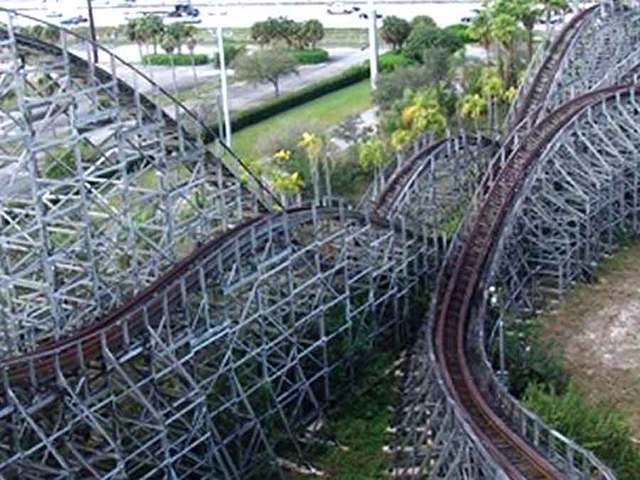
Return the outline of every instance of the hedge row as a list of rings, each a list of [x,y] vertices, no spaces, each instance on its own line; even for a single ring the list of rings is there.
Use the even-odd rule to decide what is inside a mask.
[[[270,101],[249,109],[241,111],[233,116],[231,122],[232,131],[237,131],[265,120],[285,111],[303,104],[325,95],[359,82],[368,78],[370,74],[369,61],[353,66],[338,75],[328,78],[291,93],[283,95]],[[383,72],[390,71],[399,66],[414,62],[400,54],[388,52],[380,56],[379,68]],[[205,142],[209,142],[215,139],[210,135],[205,135]],[[218,131],[218,125],[211,125],[210,129],[214,132]]]
[[[295,58],[298,63],[305,64],[315,64],[324,62],[328,60],[330,54],[326,50],[318,48],[314,48],[312,49],[283,49],[282,51],[286,52]]]
[[[209,57],[205,54],[192,54],[173,53],[171,54],[165,53],[159,54],[149,54],[143,56],[143,63],[146,65],[157,65],[166,66],[170,65],[179,66],[203,65],[209,63],[210,61]]]

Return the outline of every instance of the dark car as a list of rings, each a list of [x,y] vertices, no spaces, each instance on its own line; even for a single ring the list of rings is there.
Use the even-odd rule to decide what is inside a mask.
[[[174,11],[168,14],[169,17],[180,17],[185,16],[198,17],[200,13],[198,9],[189,4],[178,4],[174,6]]]
[[[61,24],[68,25],[76,25],[78,24],[87,22],[88,20],[87,18],[81,15],[73,17],[61,21]]]

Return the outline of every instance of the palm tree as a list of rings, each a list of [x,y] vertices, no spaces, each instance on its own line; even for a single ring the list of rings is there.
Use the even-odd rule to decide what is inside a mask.
[[[499,13],[492,17],[490,23],[490,28],[492,36],[501,48],[504,54],[498,56],[498,62],[504,85],[509,86],[513,85],[515,81],[514,66],[516,57],[517,41],[521,35],[522,31],[515,17],[507,13]]]
[[[144,58],[142,46],[145,42],[145,28],[143,24],[143,19],[139,18],[129,20],[126,26],[126,30],[127,38],[131,41],[136,43],[139,51],[140,61],[143,62]]]
[[[168,54],[172,54],[176,48],[176,44],[175,39],[170,35],[166,34],[162,36],[161,43],[161,48]]]
[[[500,76],[494,69],[484,69],[481,81],[481,85],[482,93],[486,100],[489,116],[488,120],[489,130],[493,132],[496,124],[498,101],[504,97],[504,85]]]
[[[197,42],[196,38],[193,36],[189,36],[185,42],[188,50],[189,50],[191,59],[192,70],[193,72],[194,80],[197,81],[197,73],[195,65],[194,52],[195,47]]]
[[[145,37],[152,42],[153,48],[153,53],[157,55],[157,48],[160,41],[164,32],[165,28],[161,17],[157,15],[150,15],[143,18],[143,20]]]
[[[533,56],[533,50],[534,30],[535,26],[543,15],[543,10],[535,6],[538,5],[531,0],[514,0],[513,9],[515,16],[522,24],[527,33],[527,51],[529,60],[531,60]]]
[[[490,58],[491,54],[491,45],[493,41],[491,26],[491,16],[489,10],[481,10],[473,19],[470,28],[471,35],[481,43],[487,53],[487,57]]]

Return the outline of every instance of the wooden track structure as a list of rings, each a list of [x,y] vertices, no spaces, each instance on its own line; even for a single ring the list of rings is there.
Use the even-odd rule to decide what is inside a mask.
[[[0,477],[23,478],[284,478],[283,463],[305,464],[308,427],[322,421],[329,405],[343,400],[377,347],[393,348],[420,334],[405,367],[402,399],[396,415],[393,475],[400,478],[499,479],[614,479],[612,474],[595,456],[547,427],[509,395],[491,352],[504,352],[499,338],[510,311],[532,312],[553,285],[559,294],[616,243],[612,238],[619,227],[638,232],[640,204],[633,153],[640,152],[635,77],[640,62],[628,44],[614,50],[607,73],[595,63],[577,66],[570,58],[603,35],[594,51],[604,52],[613,42],[635,44],[640,27],[634,10],[616,2],[584,10],[557,35],[530,73],[511,114],[512,129],[501,142],[465,131],[441,140],[421,138],[365,197],[358,212],[330,199],[323,206],[303,205],[280,212],[267,186],[258,177],[241,178],[244,166],[222,143],[205,147],[201,136],[210,134],[191,113],[147,77],[107,51],[111,72],[77,55],[72,34],[61,29],[59,47],[24,36],[13,24],[20,16],[9,10],[1,38],[0,110],[3,133],[0,173],[10,186],[0,197]],[[416,314],[415,302],[433,295],[427,322]],[[597,187],[586,178],[581,166],[596,157]],[[589,205],[577,228],[573,213],[581,209],[575,197]],[[552,166],[565,183],[545,177],[542,165]],[[558,158],[570,157],[571,172],[564,172]],[[509,298],[494,302],[489,285]],[[561,247],[541,246],[546,235]],[[120,77],[123,71],[133,79],[133,86]]]

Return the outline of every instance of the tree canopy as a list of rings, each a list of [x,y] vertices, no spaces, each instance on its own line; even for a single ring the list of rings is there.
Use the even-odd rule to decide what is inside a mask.
[[[283,43],[288,47],[294,47],[302,49],[310,47],[315,48],[316,44],[324,38],[324,28],[321,22],[317,20],[310,20],[302,22],[297,22],[286,17],[271,17],[266,20],[254,23],[251,28],[251,36],[253,40],[261,46],[272,45],[279,43]]]
[[[464,47],[464,43],[460,37],[448,30],[435,27],[430,27],[420,22],[417,26],[412,29],[406,41],[403,52],[409,57],[419,61],[423,60],[425,51],[432,49],[441,49],[446,51],[450,54]]]
[[[407,21],[396,16],[387,16],[389,17],[384,17],[380,31],[381,38],[388,44],[390,44],[394,50],[399,50],[407,39],[411,31],[411,26]]]
[[[274,49],[259,50],[249,55],[243,55],[236,59],[235,66],[235,73],[239,79],[248,81],[252,83],[271,83],[275,91],[275,96],[279,96],[280,92],[280,81],[283,76],[293,73],[297,73],[296,62],[292,56],[284,52]]]

